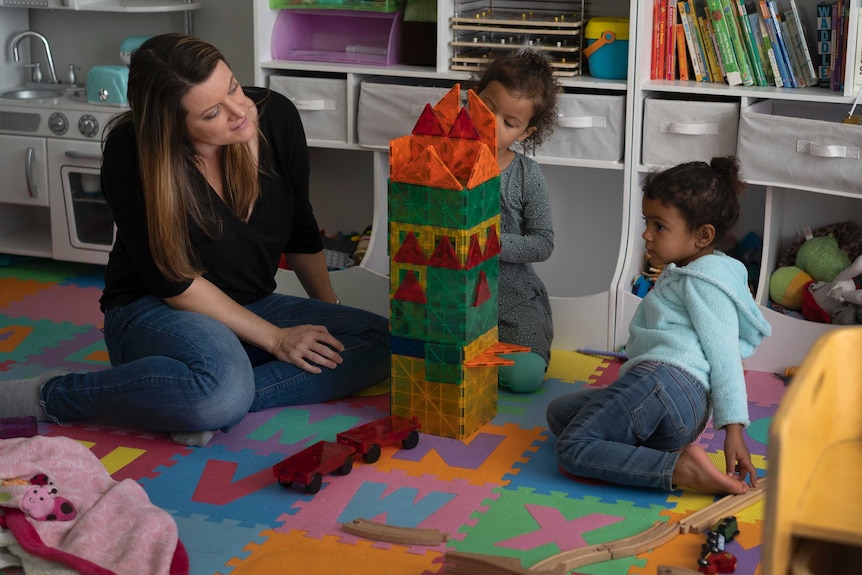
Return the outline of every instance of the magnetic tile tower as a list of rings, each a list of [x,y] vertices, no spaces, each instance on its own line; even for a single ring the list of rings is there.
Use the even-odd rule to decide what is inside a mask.
[[[472,90],[467,93],[467,108],[460,107],[460,85],[456,85],[434,106],[427,104],[410,135],[390,141],[390,173],[388,194],[390,274],[390,323],[392,340],[391,413],[419,419],[423,432],[454,438],[465,438],[497,414],[497,366],[513,363],[495,354],[530,350],[497,342],[497,281],[498,277],[500,180],[496,154],[496,118]]]

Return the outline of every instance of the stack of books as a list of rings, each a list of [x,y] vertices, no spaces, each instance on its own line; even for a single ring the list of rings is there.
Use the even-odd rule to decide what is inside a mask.
[[[820,52],[828,47],[822,43],[820,12],[828,9],[829,15],[846,13],[846,0],[838,0],[833,4],[818,5],[817,44],[810,42],[814,37],[806,31],[805,20],[795,0],[654,0],[653,38],[651,79],[725,83],[729,85],[786,87],[829,86],[821,81],[827,72],[822,69],[826,60],[830,81],[834,72],[836,80],[843,78],[842,71],[833,72],[844,59],[839,53],[839,35],[832,32],[841,26],[830,18],[828,52]]]

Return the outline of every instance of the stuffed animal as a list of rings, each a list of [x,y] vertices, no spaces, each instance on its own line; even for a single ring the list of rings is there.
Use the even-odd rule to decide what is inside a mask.
[[[802,309],[803,316],[808,320],[841,325],[848,325],[862,323],[862,256],[858,256],[855,261],[842,271],[830,282],[811,282],[805,291]]]
[[[802,309],[803,298],[803,294],[809,284],[815,280],[805,271],[795,266],[785,266],[775,270],[770,277],[769,290],[770,299],[784,308],[797,311]]]
[[[849,267],[851,262],[849,256],[839,245],[837,240],[831,236],[813,237],[804,242],[799,249],[796,259],[796,267],[806,271],[816,282],[832,282],[839,273]]]

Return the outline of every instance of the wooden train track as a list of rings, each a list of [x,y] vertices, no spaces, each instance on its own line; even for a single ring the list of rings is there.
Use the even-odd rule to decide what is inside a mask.
[[[767,484],[766,478],[759,478],[758,487],[740,495],[729,495],[673,524],[658,522],[645,531],[634,536],[593,546],[568,551],[547,558],[526,569],[520,566],[520,561],[489,555],[446,552],[446,575],[483,575],[502,574],[507,575],[567,573],[573,569],[598,562],[639,554],[663,545],[681,534],[705,532],[719,520],[749,506],[765,497]],[[659,575],[686,575],[697,572],[682,567],[660,566]]]
[[[436,545],[448,541],[448,534],[442,533],[436,529],[419,529],[387,525],[358,517],[351,522],[342,524],[343,529],[349,533],[370,539],[395,543],[413,545]]]

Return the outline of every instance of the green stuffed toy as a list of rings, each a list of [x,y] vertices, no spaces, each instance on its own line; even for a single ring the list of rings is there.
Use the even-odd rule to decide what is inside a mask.
[[[795,266],[808,273],[817,282],[832,282],[839,273],[849,267],[851,263],[850,259],[846,252],[840,248],[836,239],[831,236],[809,238],[800,246],[796,259]]]

